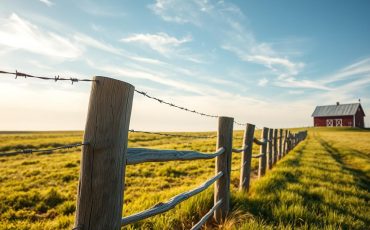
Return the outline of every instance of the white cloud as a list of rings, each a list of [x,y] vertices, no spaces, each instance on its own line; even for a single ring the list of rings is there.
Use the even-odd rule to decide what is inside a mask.
[[[166,56],[173,52],[175,48],[183,44],[191,41],[193,39],[189,36],[187,36],[180,39],[170,36],[169,35],[165,33],[150,34],[146,33],[148,34],[134,34],[120,40],[123,42],[130,43],[130,42],[134,42],[143,44],[147,45],[154,50]]]
[[[269,44],[257,40],[252,30],[245,26],[245,18],[239,7],[231,3],[227,3],[223,1],[214,2],[205,0],[191,0],[187,1],[175,0],[157,0],[150,8],[156,15],[160,16],[163,20],[180,24],[189,23],[199,26],[208,23],[205,29],[218,35],[222,34],[223,39],[220,46],[225,50],[232,52],[243,61],[262,65],[270,69],[272,74],[282,78],[289,76],[295,76],[302,70],[305,64],[302,62],[297,62],[293,61],[288,57],[283,56]]]
[[[269,81],[267,80],[269,79],[264,78],[262,80],[261,78],[258,82],[258,85],[261,86],[266,86]]]
[[[165,74],[152,71],[151,72],[147,70],[139,69],[125,67],[119,66],[121,67],[110,65],[99,65],[90,61],[90,66],[96,69],[109,73],[114,76],[118,76],[123,77],[137,79],[143,79],[147,80],[164,85],[176,88],[183,91],[183,90],[194,93],[199,94],[204,94],[202,90],[200,90],[185,82],[169,79]]]
[[[271,70],[271,74],[278,76],[280,78],[291,77],[299,74],[305,65],[303,62],[296,62],[291,60],[287,57],[283,57],[275,50],[269,44],[257,41],[252,31],[247,29],[242,26],[239,22],[229,18],[227,21],[230,26],[230,30],[225,32],[227,37],[221,46],[222,49],[229,51],[233,53],[241,60],[247,62],[253,63],[260,64],[266,67]]]
[[[213,7],[206,1],[200,0],[179,1],[177,0],[156,0],[155,4],[150,5],[149,8],[157,15],[161,17],[164,21],[173,22],[181,24],[190,23],[199,26],[202,24],[201,19],[203,13],[206,13],[211,11]]]
[[[283,80],[277,81],[275,81],[274,84],[280,87],[289,88],[301,88],[312,89],[327,90],[331,90],[331,88],[325,85],[318,81],[302,80],[297,80],[294,78],[288,78]]]
[[[88,46],[97,49],[110,53],[127,58],[131,60],[143,63],[159,65],[161,65],[165,63],[159,60],[145,57],[138,56],[130,53],[123,49],[115,47],[103,41],[100,41],[93,38],[87,35],[83,34],[75,34],[73,37],[75,41],[84,46]]]
[[[370,58],[366,58],[364,59],[359,61],[344,68],[340,70],[336,73],[328,77],[323,80],[323,83],[331,83],[343,80],[348,80],[349,78],[358,77],[362,77],[370,74]]]
[[[82,34],[75,34],[74,37],[75,41],[79,42],[81,44],[99,49],[110,53],[118,55],[122,55],[123,53],[123,52],[116,48],[110,45],[103,42],[97,40],[89,36]]]
[[[13,13],[8,18],[4,19],[0,19],[0,45],[11,48],[25,50],[30,52],[44,55],[57,58],[68,59],[73,59],[79,57],[82,53],[79,47],[75,45],[72,41],[55,33],[43,31],[43,30],[32,24],[24,19],[20,18],[17,14]]]
[[[55,4],[51,1],[49,0],[38,0],[43,3],[49,7],[50,7]]]
[[[299,95],[304,93],[304,91],[302,90],[290,90],[289,89],[288,94],[295,95]]]

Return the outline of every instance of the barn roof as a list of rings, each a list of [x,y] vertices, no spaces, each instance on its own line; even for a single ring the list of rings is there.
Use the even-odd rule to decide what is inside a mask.
[[[336,116],[342,116],[355,115],[357,111],[357,110],[360,106],[360,103],[353,103],[349,104],[329,105],[321,106],[317,106],[314,111],[312,115],[314,117]]]

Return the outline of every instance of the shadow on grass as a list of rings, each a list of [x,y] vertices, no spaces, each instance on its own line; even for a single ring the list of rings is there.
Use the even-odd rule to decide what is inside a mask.
[[[355,168],[348,165],[344,162],[343,155],[340,151],[321,138],[316,137],[318,141],[337,163],[339,163],[341,168],[354,176],[356,184],[359,188],[366,190],[368,192],[370,192],[370,179],[366,174],[364,171]],[[367,159],[369,157],[365,154],[359,151],[354,151],[353,154],[360,154],[358,155],[363,156],[365,155]]]
[[[352,229],[362,229],[370,224],[370,219],[363,213],[354,210],[346,204],[335,203],[341,199],[354,197],[359,198],[365,203],[369,202],[369,196],[356,194],[348,191],[339,192],[335,192],[334,186],[339,184],[345,187],[352,186],[369,191],[370,181],[368,177],[360,170],[351,167],[345,164],[340,152],[324,140],[314,137],[322,147],[327,154],[322,155],[333,159],[339,164],[340,170],[329,169],[324,167],[334,160],[326,160],[318,162],[312,148],[306,149],[307,143],[314,140],[309,140],[302,143],[295,151],[294,155],[280,162],[271,174],[257,183],[250,194],[238,194],[234,196],[232,202],[233,210],[242,210],[243,212],[250,213],[253,219],[257,219],[260,223],[266,224],[278,229],[287,227],[287,229],[304,228],[321,229],[325,228]],[[343,181],[334,181],[329,177],[323,176],[328,173],[340,173],[340,171],[352,174],[355,178],[355,182]],[[317,175],[318,172],[312,174],[307,171],[307,167],[315,171],[321,172],[322,176]],[[330,196],[337,194],[338,197],[333,200]],[[331,194],[326,196],[326,190]],[[338,213],[338,217],[332,217]]]
[[[241,194],[232,198],[232,206],[234,210],[236,209],[245,212],[249,213],[256,217],[262,218],[264,222],[269,223],[276,223],[276,216],[273,215],[273,209],[271,208],[273,205],[278,206],[286,204],[286,202],[279,197],[278,193],[283,190],[287,191],[288,184],[298,184],[301,174],[298,170],[294,170],[290,171],[290,169],[295,169],[299,168],[300,163],[303,151],[305,150],[306,143],[304,141],[299,149],[295,150],[295,153],[291,153],[296,155],[279,163],[273,171],[269,172],[271,177],[274,179],[266,181],[263,185],[256,188],[254,192],[256,196],[251,197],[250,194]],[[313,197],[307,194],[301,194],[307,197],[307,199],[312,199]],[[263,196],[259,198],[259,194],[271,194],[267,197]],[[282,220],[282,221],[291,222],[291,219]],[[316,200],[321,198],[315,196]]]

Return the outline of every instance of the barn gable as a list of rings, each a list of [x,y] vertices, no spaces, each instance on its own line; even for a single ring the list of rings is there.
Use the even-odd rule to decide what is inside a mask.
[[[352,116],[356,114],[358,110],[359,109],[360,109],[363,115],[364,116],[365,116],[364,112],[360,103],[352,103],[350,104],[339,104],[335,105],[317,106],[315,109],[312,115],[312,117],[318,117],[337,116]]]

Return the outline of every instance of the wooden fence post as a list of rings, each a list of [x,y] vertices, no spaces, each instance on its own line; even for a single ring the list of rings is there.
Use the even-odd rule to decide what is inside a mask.
[[[273,161],[273,129],[269,129],[268,137],[267,152],[268,150],[267,159],[267,165],[268,163],[267,167],[269,171],[270,170],[272,169]]]
[[[288,152],[288,145],[287,147],[288,143],[288,130],[284,130],[284,138],[283,147],[283,151],[284,157]]]
[[[265,176],[266,171],[267,161],[266,162],[267,148],[267,142],[266,144],[262,144],[260,147],[260,152],[261,156],[259,159],[259,166],[258,177],[261,178],[264,174]],[[262,140],[267,140],[268,136],[268,128],[264,127],[261,134]]]
[[[229,117],[219,117],[218,122],[217,146],[216,150],[222,147],[225,147],[225,152],[216,158],[215,166],[215,173],[217,174],[221,171],[223,172],[223,176],[215,182],[214,189],[214,205],[222,198],[222,203],[219,207],[214,214],[214,219],[219,223],[223,221],[226,217],[229,211],[230,205],[230,181],[231,163],[232,147],[233,127],[233,123],[234,119]]]
[[[240,175],[239,190],[248,191],[249,189],[250,184],[251,164],[252,157],[253,141],[254,137],[255,125],[251,124],[248,123],[245,130],[244,134],[243,143],[243,148],[245,148],[242,154],[241,161],[241,170]],[[247,146],[247,148],[244,147]]]
[[[278,152],[279,158],[278,156],[279,160],[281,159],[283,155],[282,152],[282,144],[283,146],[282,142],[283,130],[281,129],[279,129],[279,142],[278,147],[279,145],[279,151],[278,149],[279,153]]]
[[[277,140],[278,134],[278,130],[276,129],[274,129],[274,137],[273,142],[274,142],[273,146],[274,152],[274,164],[276,164],[278,160],[278,144]]]
[[[295,132],[293,137],[294,149],[297,144],[297,135]]]
[[[90,144],[82,147],[82,156],[77,203],[75,228],[80,230],[101,229],[120,229],[121,225],[123,198],[125,171],[125,162],[127,149],[128,133],[134,91],[134,87],[128,83],[113,79],[99,76],[94,78],[91,91],[87,118],[84,136],[84,141]]]
[[[288,152],[291,151],[292,147],[292,136],[291,131],[288,131]]]

